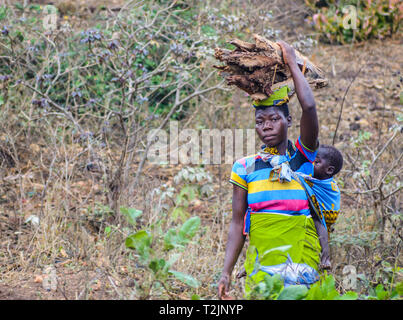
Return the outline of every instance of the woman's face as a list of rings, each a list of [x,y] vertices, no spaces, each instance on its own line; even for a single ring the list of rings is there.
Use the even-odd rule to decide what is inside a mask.
[[[255,125],[256,131],[260,139],[266,146],[270,147],[274,147],[287,140],[287,135],[288,129],[291,125],[291,116],[285,117],[284,113],[276,107],[270,107],[262,110],[257,110],[255,114]]]

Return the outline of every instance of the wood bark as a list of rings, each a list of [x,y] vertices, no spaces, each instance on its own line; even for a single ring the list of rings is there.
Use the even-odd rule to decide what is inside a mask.
[[[214,66],[226,80],[228,85],[234,85],[249,94],[253,100],[264,100],[273,93],[273,91],[287,84],[291,90],[289,93],[290,98],[295,92],[293,82],[288,65],[284,63],[281,47],[276,43],[256,34],[253,35],[255,43],[246,42],[239,39],[234,39],[228,42],[236,47],[234,50],[215,48],[215,58],[224,64]],[[296,58],[297,63],[313,89],[318,89],[326,86],[328,82],[324,75],[323,71],[299,51],[295,50]]]

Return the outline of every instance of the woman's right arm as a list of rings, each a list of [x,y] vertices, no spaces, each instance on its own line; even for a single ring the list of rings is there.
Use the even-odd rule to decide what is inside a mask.
[[[308,148],[312,150],[316,150],[318,146],[319,127],[314,96],[309,84],[304,75],[297,64],[295,51],[291,46],[283,41],[279,41],[278,44],[280,45],[283,55],[284,60],[288,65],[292,75],[296,93],[302,109],[302,113],[300,123],[300,134],[302,143]]]
[[[218,284],[218,295],[219,299],[230,299],[228,295],[231,279],[231,275],[234,267],[237,261],[245,241],[245,236],[243,235],[244,217],[247,207],[247,196],[248,192],[244,189],[234,184],[233,189],[232,212],[233,210],[232,218],[229,229],[227,244],[224,262],[224,266],[222,274]]]

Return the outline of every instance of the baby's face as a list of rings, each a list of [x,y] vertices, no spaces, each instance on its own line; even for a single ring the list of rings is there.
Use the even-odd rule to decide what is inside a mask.
[[[314,163],[314,178],[318,179],[320,180],[329,178],[327,171],[329,166],[329,164],[327,160],[323,155],[323,152],[319,149],[316,157]]]

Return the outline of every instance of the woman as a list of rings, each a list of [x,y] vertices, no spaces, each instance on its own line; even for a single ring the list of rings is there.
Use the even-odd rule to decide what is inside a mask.
[[[223,271],[218,284],[218,295],[220,299],[228,299],[231,275],[248,233],[250,241],[245,263],[246,276],[245,289],[247,295],[254,285],[262,280],[266,274],[281,274],[286,285],[296,283],[310,284],[317,280],[317,272],[320,255],[320,247],[313,220],[310,215],[308,200],[305,192],[301,185],[293,179],[289,169],[307,174],[313,174],[313,163],[318,145],[318,122],[314,97],[309,85],[297,64],[294,49],[282,40],[280,44],[283,54],[283,60],[288,64],[293,78],[296,93],[302,109],[300,124],[300,135],[295,144],[295,151],[287,136],[288,130],[292,123],[292,119],[288,112],[287,100],[288,102],[287,88],[276,91],[270,98],[255,106],[256,133],[264,144],[259,154],[238,160],[234,164],[230,181],[233,185],[233,199],[232,203],[233,213],[229,231]]]

